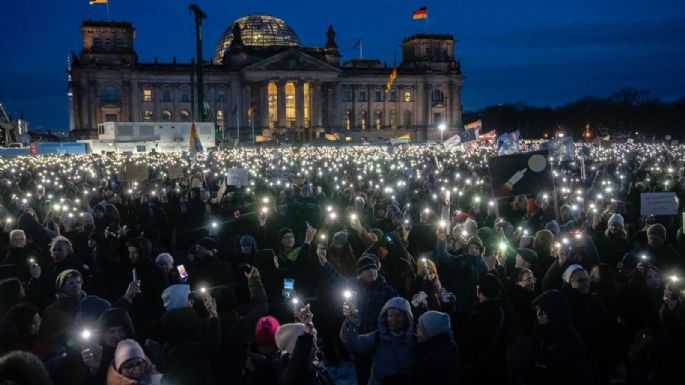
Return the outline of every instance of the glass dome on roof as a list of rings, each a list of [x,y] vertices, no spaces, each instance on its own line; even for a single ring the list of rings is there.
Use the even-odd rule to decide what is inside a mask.
[[[229,48],[233,38],[233,27],[236,23],[241,31],[242,40],[244,45],[254,47],[259,47],[282,46],[287,47],[292,46],[297,47],[301,47],[301,42],[292,28],[282,20],[272,16],[266,15],[251,15],[240,18],[227,28],[219,40],[215,50],[214,63],[221,63],[225,51]]]

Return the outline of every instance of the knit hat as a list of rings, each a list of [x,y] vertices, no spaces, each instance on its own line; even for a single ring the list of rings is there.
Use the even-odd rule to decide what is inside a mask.
[[[276,344],[276,334],[279,329],[280,325],[278,320],[271,316],[267,316],[259,319],[256,326],[255,331],[255,343],[260,346],[271,346]]]
[[[275,337],[276,345],[279,349],[287,352],[292,355],[296,344],[297,338],[305,333],[305,325],[301,323],[288,323],[280,326],[277,331]]]
[[[469,246],[473,244],[477,245],[480,248],[481,252],[482,252],[484,248],[483,241],[477,236],[472,236],[468,241],[467,243],[466,250],[468,250]]]
[[[535,251],[528,248],[520,248],[518,249],[517,250],[517,254],[521,256],[528,264],[534,265],[538,263],[538,256],[536,252]]]
[[[170,310],[189,306],[188,305],[188,296],[190,293],[190,286],[187,284],[175,284],[168,287],[162,292],[161,297],[163,301],[166,310]]]
[[[437,274],[437,269],[435,263],[431,260],[426,258],[423,258],[419,259],[417,269],[420,274],[427,268],[427,269],[430,273]]]
[[[571,264],[573,265],[568,266],[564,272],[562,276],[562,278],[565,283],[570,283],[570,280],[573,274],[576,270],[579,270],[584,269],[581,265],[575,264]]]
[[[155,262],[155,264],[159,266],[159,265],[168,264],[173,264],[173,257],[168,253],[161,253],[156,257]]]
[[[357,273],[360,274],[364,271],[368,269],[380,269],[380,264],[376,255],[368,253],[361,256],[357,262]]]
[[[83,325],[90,323],[96,320],[106,311],[111,308],[111,302],[94,295],[88,295],[80,301],[80,309],[76,316],[76,324]]]
[[[615,223],[617,223],[621,225],[622,226],[624,226],[624,219],[621,214],[615,213],[612,215],[611,215],[608,221],[608,224]]]
[[[148,360],[141,346],[134,340],[130,339],[125,339],[127,340],[120,341],[116,349],[114,357],[114,368],[118,371],[122,364],[123,364],[129,360],[139,358],[146,360]]]
[[[558,236],[559,235],[561,231],[559,223],[555,220],[551,220],[553,221],[550,221],[545,225],[545,229],[550,231],[556,236]]]
[[[110,328],[120,326],[125,328],[128,337],[133,337],[135,333],[133,323],[128,312],[121,308],[114,307],[107,310],[101,314],[98,320],[99,325],[101,330],[105,331]]]
[[[450,316],[444,313],[436,311],[427,311],[417,319],[417,333],[424,338],[427,339],[440,334],[451,331]]]
[[[72,269],[69,269],[62,271],[58,276],[55,282],[56,287],[59,291],[62,288],[67,279],[76,276],[82,279],[82,276],[80,272],[76,270]]]
[[[481,275],[478,281],[478,288],[480,292],[484,295],[489,298],[494,298],[500,295],[502,289],[502,285],[498,277],[489,272],[485,274]]]
[[[215,250],[217,249],[216,242],[213,238],[209,237],[203,237],[196,243],[199,245],[208,250]]]
[[[666,236],[666,228],[662,225],[657,223],[650,226],[647,230],[647,236],[658,236],[665,240]]]
[[[281,240],[285,234],[290,233],[294,234],[294,231],[290,228],[283,228],[278,231],[278,239]]]

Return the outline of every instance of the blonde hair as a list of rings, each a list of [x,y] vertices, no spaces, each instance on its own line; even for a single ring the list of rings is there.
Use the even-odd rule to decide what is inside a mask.
[[[50,253],[51,252],[52,252],[56,246],[58,244],[62,242],[66,244],[67,248],[67,254],[69,255],[73,254],[73,249],[72,242],[67,238],[63,236],[60,235],[53,238],[49,246]]]

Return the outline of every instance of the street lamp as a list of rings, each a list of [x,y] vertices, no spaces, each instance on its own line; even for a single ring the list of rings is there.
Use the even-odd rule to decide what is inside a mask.
[[[440,135],[441,143],[443,143],[443,134],[446,129],[446,124],[444,123],[440,123],[438,127],[440,131]]]

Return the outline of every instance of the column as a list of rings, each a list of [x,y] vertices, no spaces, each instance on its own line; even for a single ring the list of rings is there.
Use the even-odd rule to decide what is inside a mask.
[[[96,125],[97,116],[97,112],[99,107],[97,101],[96,88],[97,90],[97,83],[95,79],[90,79],[88,82],[88,103],[88,129],[97,129],[97,123]]]
[[[367,108],[366,121],[366,129],[369,130],[375,129],[374,127],[375,112],[372,107],[372,102],[373,98],[371,85],[366,84],[366,88],[367,100],[367,105],[366,110]]]
[[[432,121],[431,94],[430,96],[431,88],[431,84],[424,84],[424,103],[423,107],[425,110],[425,117],[426,117],[424,130],[425,136],[425,140],[428,140],[429,130],[433,131],[435,129],[434,124]]]
[[[453,118],[454,126],[459,129],[463,128],[462,115],[461,92],[461,84],[457,84],[455,87],[455,92],[454,99],[452,102],[453,106]]]
[[[259,118],[259,126],[254,126],[259,129],[259,134],[261,134],[265,131],[268,131],[269,126],[268,103],[268,81],[265,81],[259,84]]]
[[[357,110],[357,98],[358,86],[352,84],[351,88],[352,96],[352,103],[350,117],[351,126],[351,130],[358,129],[357,113],[356,108]],[[345,119],[345,112],[343,107],[343,119]],[[343,120],[343,126],[345,124]]]
[[[304,124],[304,81],[298,81],[293,83],[295,88],[295,99],[296,121],[296,127],[298,132],[303,132]],[[311,108],[311,103],[309,107]],[[310,113],[311,115],[311,109]]]
[[[318,82],[314,83],[314,82],[310,84],[310,92],[312,92],[310,106],[311,110],[310,112],[311,126],[316,129],[323,127],[322,120],[322,103],[323,85]]]
[[[276,82],[277,90],[277,95],[278,117],[278,121],[277,128],[282,128],[286,127],[286,111],[285,88],[285,81],[280,80]]]
[[[238,131],[238,122],[239,116],[238,114],[241,108],[241,86],[240,81],[237,77],[230,79],[230,90],[229,107],[225,117],[226,121],[226,127],[233,127],[234,131],[230,136],[233,137],[233,136],[237,137]],[[235,108],[236,113],[234,116],[233,112]]]
[[[250,123],[248,115],[248,110],[252,102],[252,82],[246,82],[243,87],[241,91],[243,103],[241,111],[239,105],[240,123],[241,129],[250,126]]]

